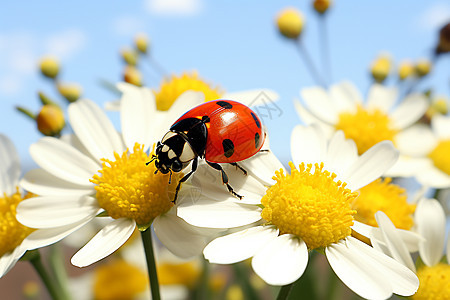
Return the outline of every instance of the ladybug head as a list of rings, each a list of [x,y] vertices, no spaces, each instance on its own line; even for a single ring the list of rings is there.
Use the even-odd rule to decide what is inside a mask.
[[[157,145],[154,158],[156,167],[161,173],[166,174],[172,171],[175,172],[179,172],[184,169],[195,156],[194,152],[189,144],[183,136],[177,133],[169,131]]]

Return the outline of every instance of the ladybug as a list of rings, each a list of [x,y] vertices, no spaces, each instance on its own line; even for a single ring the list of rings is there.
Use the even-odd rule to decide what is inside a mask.
[[[239,102],[228,100],[216,100],[207,102],[193,108],[184,114],[175,122],[157,145],[155,153],[149,163],[155,160],[156,174],[159,170],[163,174],[182,171],[192,161],[191,171],[186,174],[178,183],[173,202],[175,203],[181,183],[186,181],[197,169],[199,158],[205,159],[206,163],[213,168],[221,172],[222,181],[227,187],[230,193],[241,200],[242,196],[238,195],[228,183],[228,177],[219,163],[229,163],[239,168],[246,174],[248,173],[236,163],[246,159],[260,151],[264,142],[265,136],[260,119],[250,108]]]

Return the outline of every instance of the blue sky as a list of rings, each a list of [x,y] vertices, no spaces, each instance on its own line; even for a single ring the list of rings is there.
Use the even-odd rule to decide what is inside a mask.
[[[39,106],[37,91],[41,90],[56,98],[57,94],[52,85],[37,73],[37,62],[42,55],[55,54],[61,59],[62,67],[61,80],[67,82],[78,82],[83,86],[84,96],[101,104],[115,97],[97,83],[102,78],[114,82],[120,80],[123,64],[119,56],[120,49],[131,44],[136,33],[145,31],[151,39],[151,51],[154,58],[169,71],[178,74],[184,71],[197,70],[200,76],[230,92],[256,88],[269,88],[278,92],[281,97],[278,104],[282,111],[281,116],[265,121],[271,135],[272,148],[285,162],[289,160],[289,140],[291,128],[300,122],[293,109],[292,100],[299,97],[299,89],[316,84],[309,75],[294,46],[278,34],[274,24],[275,15],[284,7],[293,6],[302,11],[306,19],[303,41],[316,64],[320,68],[320,43],[317,17],[312,10],[310,1],[261,1],[253,0],[236,2],[226,1],[184,0],[111,1],[106,2],[80,0],[75,2],[63,1],[30,1],[26,2],[10,1],[3,3],[0,13],[0,132],[9,136],[18,148],[25,168],[34,166],[28,152],[28,146],[40,137],[33,123],[15,111],[14,106],[20,104],[36,111]],[[327,19],[332,66],[333,83],[346,79],[353,81],[365,93],[371,83],[367,67],[380,52],[388,51],[396,62],[406,59],[416,60],[428,56],[437,39],[437,29],[446,21],[450,21],[450,3],[446,1],[335,1]],[[429,79],[421,83],[420,88],[433,88],[436,93],[450,96],[450,56],[439,62]],[[142,64],[148,86],[158,86],[161,78],[146,65]],[[110,114],[116,121],[118,116]]]

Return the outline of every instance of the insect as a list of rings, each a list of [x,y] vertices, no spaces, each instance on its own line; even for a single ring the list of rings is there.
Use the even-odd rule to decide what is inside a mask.
[[[192,161],[191,171],[182,178],[177,185],[173,202],[175,203],[181,184],[187,180],[197,169],[199,158],[204,158],[208,165],[221,172],[222,181],[227,187],[229,192],[241,200],[242,196],[238,195],[229,184],[227,175],[219,163],[229,163],[239,168],[246,174],[248,173],[236,163],[254,155],[260,150],[264,142],[265,136],[260,119],[250,108],[238,102],[229,100],[216,100],[204,103],[188,111],[175,122],[157,145],[155,153],[149,163],[155,160],[155,165],[157,169],[155,173],[159,171],[164,174],[182,171]]]

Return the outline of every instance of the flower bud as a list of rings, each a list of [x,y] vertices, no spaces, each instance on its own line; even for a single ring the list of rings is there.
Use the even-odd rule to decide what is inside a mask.
[[[133,66],[136,66],[138,59],[138,55],[137,51],[134,50],[129,48],[124,48],[123,50],[122,48],[121,54],[122,58],[126,64]]]
[[[417,61],[415,68],[415,72],[418,77],[423,77],[430,73],[431,69],[432,69],[432,65],[430,61],[426,59],[421,59]]]
[[[40,70],[42,74],[46,77],[54,79],[55,78],[56,78],[59,72],[59,65],[58,61],[54,58],[49,56],[42,58],[40,62]]]
[[[436,51],[438,53],[446,53],[450,52],[450,23],[448,23],[443,27],[441,29],[439,35],[439,42]]]
[[[124,70],[123,77],[125,82],[138,86],[142,86],[142,76],[139,70],[132,66],[131,65],[127,65]]]
[[[304,25],[304,19],[300,11],[294,8],[287,8],[279,13],[276,19],[277,25],[280,33],[284,36],[291,39],[297,39],[301,33]]]
[[[391,69],[391,60],[389,56],[387,55],[381,55],[372,63],[370,71],[371,71],[371,74],[375,81],[379,82],[380,83],[384,81],[389,74]]]
[[[314,0],[313,2],[313,6],[316,11],[320,14],[324,14],[329,8],[331,4],[331,1],[329,0]]]
[[[65,121],[63,111],[57,106],[51,104],[42,106],[41,110],[37,116],[36,119],[38,130],[43,134],[47,136],[58,136],[60,132],[61,132],[65,125]]]
[[[398,67],[398,76],[400,80],[404,80],[414,74],[414,65],[409,61],[404,61],[400,63]]]
[[[149,42],[148,36],[142,32],[135,37],[135,46],[137,50],[141,53],[146,54],[148,50]]]
[[[80,97],[82,93],[82,87],[78,84],[72,83],[74,84],[67,84],[57,83],[57,88],[59,92],[67,101],[71,103],[77,101]]]

